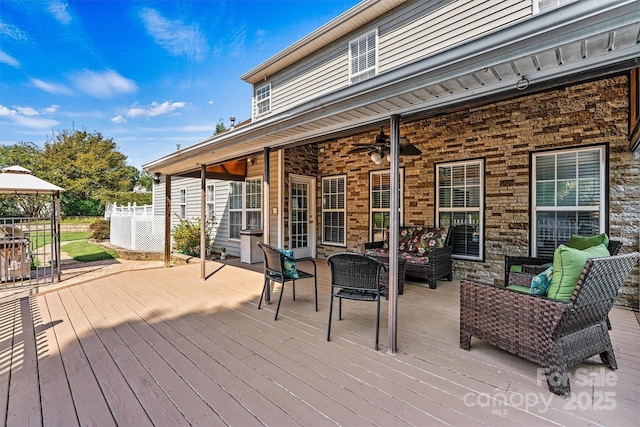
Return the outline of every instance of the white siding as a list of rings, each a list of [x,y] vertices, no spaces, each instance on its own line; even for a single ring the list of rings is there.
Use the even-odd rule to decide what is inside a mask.
[[[364,25],[358,30],[331,44],[293,66],[281,71],[267,80],[271,83],[271,113],[260,116],[258,120],[282,112],[333,91],[346,87],[349,83],[348,43],[356,37],[377,28],[379,33],[378,71],[382,73],[468,40],[496,28],[532,15],[532,0],[438,0],[424,1],[408,1],[408,2],[377,20]]]

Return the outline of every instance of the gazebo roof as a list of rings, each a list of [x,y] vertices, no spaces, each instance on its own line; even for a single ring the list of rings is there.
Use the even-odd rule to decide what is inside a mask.
[[[39,178],[31,174],[31,171],[20,166],[17,165],[9,167],[3,168],[0,177],[0,193],[38,194],[44,193],[52,194],[58,192],[65,191],[64,189]]]

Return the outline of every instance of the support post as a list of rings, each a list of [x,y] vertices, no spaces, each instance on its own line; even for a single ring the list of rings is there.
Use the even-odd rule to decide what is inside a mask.
[[[166,174],[165,181],[165,234],[164,251],[164,255],[165,267],[170,267],[171,261],[171,190],[171,176]]]
[[[388,321],[388,352],[395,355],[397,351],[397,306],[398,284],[398,250],[399,228],[399,132],[399,115],[392,115],[390,125],[390,213],[389,236],[389,285],[388,294],[389,298]]]
[[[58,191],[54,193],[53,198],[54,219],[55,247],[55,257],[56,261],[55,272],[58,282],[62,281],[61,280],[61,243],[60,239],[61,235],[61,215],[60,192]]]
[[[201,198],[200,233],[200,277],[203,282],[206,276],[206,220],[207,222],[206,213],[206,165],[202,164],[200,169],[201,181]]]
[[[269,238],[270,228],[270,206],[269,202],[270,188],[270,153],[271,151],[269,147],[264,147],[264,161],[263,159],[264,166],[263,176],[262,201],[263,234],[263,241],[269,245],[270,240]],[[271,289],[270,282],[268,284],[265,295],[265,302],[270,304]]]

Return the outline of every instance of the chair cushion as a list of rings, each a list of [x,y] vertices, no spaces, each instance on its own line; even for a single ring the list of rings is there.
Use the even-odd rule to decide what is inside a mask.
[[[299,279],[299,275],[297,271],[295,262],[285,257],[283,264],[284,264],[284,274],[285,278],[294,279]],[[289,250],[281,249],[280,251],[287,257],[293,259],[294,255],[293,250]]]
[[[434,248],[443,248],[447,235],[447,228],[426,228],[418,235],[414,234],[414,238],[413,243],[416,249],[415,250],[418,254],[422,255],[428,252]]]
[[[518,292],[525,293],[530,293],[530,289],[529,287],[515,284],[513,284],[506,287],[508,289],[514,290]]]
[[[570,300],[586,262],[590,258],[609,257],[608,249],[603,243],[584,250],[575,249],[561,244],[554,253],[553,272],[551,284],[546,295],[550,298],[565,301]]]
[[[400,252],[399,254],[400,258],[404,259],[407,263],[425,265],[427,265],[429,261],[429,257],[428,254],[425,256],[421,256],[417,254],[413,253],[405,252]]]
[[[365,254],[369,256],[381,256],[388,257],[388,253],[389,253],[388,249],[382,248],[369,248],[365,250]]]
[[[604,244],[607,248],[609,240],[606,233],[604,233],[594,236],[581,236],[574,233],[569,240],[566,245],[571,248],[582,250],[599,245],[600,244]]]
[[[414,229],[413,227],[401,227],[399,231],[399,236],[398,247],[400,252],[410,252],[411,250],[413,237]]]
[[[544,271],[535,276],[531,281],[529,292],[531,295],[546,296],[547,295],[549,287],[551,283],[553,271],[553,266],[550,266]]]

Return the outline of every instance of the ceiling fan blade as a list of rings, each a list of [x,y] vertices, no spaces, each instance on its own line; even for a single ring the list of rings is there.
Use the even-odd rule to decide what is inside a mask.
[[[422,151],[418,149],[418,148],[411,144],[407,144],[409,145],[403,145],[399,147],[399,154],[405,156],[414,156],[421,155]]]
[[[353,148],[352,148],[346,153],[350,154],[357,153],[361,153],[375,150],[375,147],[370,146],[372,145],[367,144],[367,146],[357,146]]]

